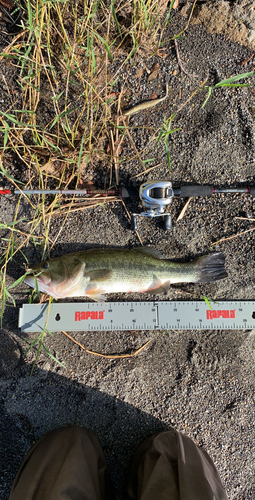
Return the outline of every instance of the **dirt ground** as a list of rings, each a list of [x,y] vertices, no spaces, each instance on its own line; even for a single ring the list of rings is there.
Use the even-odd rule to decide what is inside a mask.
[[[30,371],[37,352],[32,350],[24,357],[26,345],[17,327],[18,308],[7,307],[5,312],[1,337],[1,411],[0,415],[1,457],[1,500],[7,500],[12,482],[26,452],[34,441],[51,429],[68,424],[86,426],[97,434],[107,457],[119,498],[129,460],[134,450],[144,437],[158,430],[172,427],[190,437],[207,451],[214,461],[231,500],[251,500],[255,498],[254,466],[255,418],[254,390],[255,374],[254,355],[255,331],[160,331],[82,332],[73,334],[86,348],[107,354],[130,353],[150,339],[150,345],[134,358],[111,360],[88,355],[60,332],[46,338],[46,346],[67,368],[62,368],[45,354],[40,354],[32,377]],[[170,179],[176,185],[183,183],[212,184],[218,186],[241,186],[254,183],[255,117],[254,87],[235,89],[218,89],[213,92],[205,107],[201,109],[206,93],[199,92],[176,117],[173,126],[181,129],[170,136],[171,172],[168,167],[165,147],[161,143],[147,156],[154,159],[151,166],[161,163],[158,168],[131,181],[138,187],[146,179]],[[213,299],[255,299],[254,270],[254,231],[244,232],[254,228],[255,209],[253,197],[247,195],[229,195],[192,199],[182,221],[177,222],[177,218],[187,200],[174,199],[172,204],[173,230],[169,234],[164,231],[160,220],[139,219],[139,232],[143,245],[153,245],[170,259],[187,259],[215,250],[225,253],[228,278],[211,284],[175,286],[162,296],[162,300],[199,298],[202,294]],[[199,75],[199,79],[187,77],[180,69],[172,41],[163,49],[167,56],[130,60],[128,74],[122,75],[117,85],[127,84],[131,90],[130,106],[148,98],[155,92],[159,97],[164,95],[167,81],[172,90],[168,99],[158,106],[131,117],[132,138],[140,151],[150,140],[149,126],[162,126],[164,115],[168,116],[185,102],[199,83],[208,77],[208,84],[214,84],[233,75],[254,70],[254,59],[242,67],[241,62],[250,56],[250,51],[218,34],[208,34],[202,26],[190,26],[183,40],[178,41],[181,60],[187,71]],[[129,230],[129,220],[121,201],[70,215],[51,256],[94,246],[109,246],[132,247],[141,245],[136,235]],[[15,199],[6,197],[0,199],[1,219],[7,223],[13,220]],[[123,185],[142,170],[138,161],[120,167],[120,180]],[[10,284],[21,275],[23,258],[19,256],[7,269]],[[22,285],[17,288],[15,297],[19,306],[28,300],[27,287]],[[24,250],[28,259],[35,263],[40,260],[41,252],[30,245]],[[126,295],[110,295],[111,300],[151,300],[150,296]],[[64,219],[57,215],[52,223],[50,236],[54,239]],[[99,165],[88,176],[96,174],[99,187],[106,174],[105,167]],[[169,30],[174,33],[183,26],[183,18],[177,14]],[[148,81],[147,67],[150,71],[157,62],[160,68],[157,78]],[[20,209],[20,217],[31,215],[24,200]],[[137,202],[127,200],[126,205],[129,211],[138,211]],[[131,154],[130,144],[126,140],[122,155]],[[19,161],[15,160],[14,171],[19,170]]]

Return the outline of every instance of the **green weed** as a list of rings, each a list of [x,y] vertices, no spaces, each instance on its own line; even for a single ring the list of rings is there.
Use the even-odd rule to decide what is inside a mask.
[[[211,310],[213,310],[213,306],[212,308],[211,303],[212,302],[216,304],[218,303],[212,299],[202,295],[201,298],[202,299],[203,299]]]
[[[215,89],[227,87],[234,88],[249,87],[253,84],[250,83],[246,84],[239,84],[233,83],[243,79],[252,77],[255,75],[255,71],[245,73],[233,76],[227,79],[223,80],[219,82],[215,85],[213,86],[209,86],[205,85],[201,90],[208,89],[208,93],[206,98],[201,107],[204,108],[212,93],[214,88]]]
[[[177,132],[180,128],[171,129],[171,126],[174,119],[176,115],[176,113],[175,112],[168,120],[165,115],[164,120],[164,124],[162,129],[156,141],[155,146],[155,148],[158,144],[160,140],[162,140],[164,144],[166,150],[168,165],[170,171],[171,169],[171,162],[169,145],[168,144],[169,136],[173,133]]]
[[[20,31],[0,55],[0,62],[8,60],[8,64],[13,66],[19,90],[14,98],[10,93],[10,104],[8,109],[0,109],[0,165],[1,185],[6,183],[16,189],[24,187],[43,189],[53,185],[57,188],[77,187],[83,180],[88,166],[100,162],[105,165],[114,164],[115,168],[136,158],[145,171],[146,163],[153,162],[151,149],[162,141],[166,151],[169,170],[171,165],[169,137],[180,129],[172,127],[176,114],[201,90],[206,90],[208,94],[203,104],[203,108],[213,91],[218,88],[247,86],[251,83],[236,83],[240,80],[253,77],[255,72],[245,73],[220,82],[214,86],[201,85],[177,111],[164,121],[153,133],[149,146],[139,152],[135,149],[129,127],[116,112],[119,94],[114,91],[133,58],[138,54],[147,58],[158,53],[159,48],[170,40],[164,40],[165,29],[171,21],[174,1],[138,0],[131,3],[124,0],[112,0],[107,4],[102,0],[78,0],[74,3],[67,0],[16,0],[15,4],[21,13]],[[1,320],[6,305],[15,306],[15,288],[24,282],[26,272],[22,269],[22,276],[9,285],[8,266],[18,261],[18,255],[27,264],[26,247],[32,245],[36,248],[41,247],[42,257],[48,255],[56,243],[70,213],[91,206],[104,205],[111,199],[96,198],[82,203],[74,198],[65,203],[58,194],[50,199],[44,196],[25,196],[22,192],[13,201],[16,210],[11,222],[0,221],[0,228],[3,232],[2,245],[4,249],[0,258]],[[38,348],[33,368],[42,349],[53,359],[45,344],[45,333],[51,334],[45,325],[44,331],[35,339],[31,340],[28,350],[34,347]],[[120,159],[116,153],[123,137],[131,142],[134,152],[133,156]],[[17,180],[9,171],[9,159],[15,156],[20,161],[24,170]],[[62,224],[57,234],[52,240],[50,228],[55,216],[60,213],[64,215]],[[21,201],[24,196],[31,215],[29,220],[20,218]],[[29,303],[38,299],[40,295],[36,280],[35,289],[29,297]],[[111,132],[115,142],[115,153],[107,150],[111,140]],[[190,17],[184,29],[170,39],[180,38],[189,25]],[[120,98],[128,88],[128,84],[124,84]]]

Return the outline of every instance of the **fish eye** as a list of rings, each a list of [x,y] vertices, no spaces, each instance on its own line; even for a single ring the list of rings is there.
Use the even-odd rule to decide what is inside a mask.
[[[45,269],[49,268],[48,267],[48,265],[49,264],[46,263],[42,264],[42,268]]]

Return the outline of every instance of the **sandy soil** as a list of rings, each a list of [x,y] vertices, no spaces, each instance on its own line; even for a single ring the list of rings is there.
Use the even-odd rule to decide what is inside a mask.
[[[254,469],[255,428],[254,423],[254,357],[255,331],[145,331],[78,333],[74,337],[89,349],[105,353],[130,353],[151,338],[150,345],[135,358],[120,360],[101,359],[85,353],[59,332],[46,338],[46,346],[67,368],[61,368],[46,355],[40,355],[32,377],[29,373],[37,352],[32,351],[24,358],[26,346],[17,327],[18,309],[6,308],[0,343],[1,379],[1,499],[6,500],[17,469],[30,445],[48,430],[67,424],[86,426],[98,435],[107,456],[119,497],[129,459],[133,451],[145,436],[158,430],[173,427],[189,436],[209,453],[216,465],[231,500],[252,500],[255,496]],[[255,93],[252,88],[215,90],[203,110],[204,93],[199,93],[177,116],[173,126],[181,129],[170,138],[171,168],[169,172],[164,146],[160,144],[148,156],[155,158],[153,164],[162,163],[156,170],[135,180],[136,187],[145,179],[170,179],[175,183],[211,183],[215,185],[238,186],[252,183],[254,179],[254,129]],[[165,233],[159,220],[139,219],[139,232],[144,245],[153,245],[169,258],[188,259],[214,249],[225,252],[228,278],[223,281],[210,284],[173,287],[161,299],[189,299],[203,295],[216,299],[255,299],[254,278],[254,231],[239,234],[253,227],[254,199],[247,195],[216,195],[208,199],[198,198],[192,200],[182,222],[175,222],[186,200],[174,199],[172,206],[173,232]],[[164,96],[167,80],[172,89],[170,97],[159,106],[130,118],[132,136],[139,151],[150,140],[150,131],[143,127],[163,125],[164,115],[168,116],[186,100],[199,82],[208,76],[208,82],[213,84],[232,75],[253,70],[255,64],[240,65],[250,54],[249,50],[217,34],[209,35],[201,26],[191,26],[184,39],[179,41],[180,55],[187,72],[199,74],[199,79],[190,78],[180,71],[172,41],[166,47],[167,57],[130,61],[129,74],[122,75],[117,85],[121,86],[125,79],[131,90],[131,103],[135,104],[155,93]],[[140,245],[136,235],[129,231],[129,222],[121,201],[70,215],[51,256],[92,246],[111,245],[130,247]],[[139,163],[134,161],[121,167],[120,178],[123,184],[142,170]],[[1,198],[0,203],[1,218],[6,222],[12,221],[15,199]],[[22,255],[9,266],[8,277],[10,283],[22,274]],[[25,251],[28,258],[35,263],[40,259],[40,251],[28,246]],[[160,66],[158,77],[149,82],[145,66],[151,70],[157,62]],[[27,301],[26,285],[17,288],[17,305]],[[51,238],[56,235],[63,219],[57,216],[51,227]],[[183,26],[183,18],[176,14],[170,34]],[[96,171],[99,179],[103,179],[106,171],[98,165]],[[110,300],[130,300],[129,296],[111,295]],[[127,201],[127,207],[130,211],[139,209],[134,201]],[[24,201],[19,216],[30,215]],[[122,155],[131,154],[130,146],[126,141]],[[234,235],[238,237],[212,245],[217,241]],[[13,168],[19,169],[18,160]],[[238,216],[248,218],[241,221]]]

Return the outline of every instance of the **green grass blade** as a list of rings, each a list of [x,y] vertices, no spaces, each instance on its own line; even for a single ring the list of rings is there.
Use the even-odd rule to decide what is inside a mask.
[[[154,149],[156,148],[159,142],[164,135],[165,135],[166,125],[164,125],[155,144]]]
[[[12,296],[8,291],[9,290],[5,289],[6,298],[7,296],[11,301],[13,303],[14,307],[16,307],[16,303],[14,298]]]
[[[8,287],[8,291],[9,290],[17,286],[23,282],[26,277],[28,273],[25,273],[25,274],[16,280],[13,284]]]
[[[11,223],[6,224],[0,223],[0,229],[8,229],[13,226],[17,224],[22,221],[24,221],[27,219],[23,219],[22,217],[22,219],[10,222]]]
[[[116,0],[111,0],[111,10],[117,29],[119,34],[122,39],[122,35],[120,27],[118,21],[115,9],[114,2]]]
[[[2,120],[4,125],[5,125],[4,134],[4,150],[5,150],[8,140],[9,126],[5,120]]]
[[[145,2],[143,1],[145,0],[142,0],[142,2],[145,18],[145,23],[148,28],[148,13]]]
[[[205,106],[208,100],[209,99],[212,92],[212,87],[209,87],[208,89],[208,93],[206,98],[201,107],[203,109]]]
[[[230,87],[249,87],[253,85],[251,84],[228,84],[224,83],[226,84],[222,84],[219,86],[215,86],[214,88]]]
[[[113,57],[110,51],[109,47],[107,43],[98,33],[94,32],[94,33],[99,39],[103,44],[112,62],[113,62]]]
[[[38,285],[38,282],[36,276],[34,276],[35,289],[38,297],[39,299],[40,302],[40,293]]]
[[[201,297],[206,303],[211,310],[213,310],[212,305],[211,307],[211,302],[212,302],[216,304],[218,303],[212,299],[207,298],[207,297],[202,295]]]
[[[166,18],[166,23],[168,23],[170,16],[175,0],[171,0],[171,1],[168,11]]]
[[[0,164],[0,168],[2,172],[2,174],[4,174],[7,178],[8,179],[9,179],[15,182],[16,183],[23,185],[24,185],[24,183],[20,181],[18,181],[13,177],[6,171],[1,163]],[[10,222],[9,226],[11,224]]]
[[[81,163],[83,148],[84,140],[84,136],[82,136],[82,138],[79,152],[78,163],[78,170],[79,168]]]
[[[0,113],[8,119],[13,123],[22,127],[28,128],[26,127],[33,128],[35,127],[31,124],[28,125],[28,124],[21,122],[17,120],[16,120],[15,116],[11,114],[7,114],[0,110]]]
[[[66,366],[58,360],[55,356],[51,354],[49,350],[48,350],[44,344],[43,342],[42,345],[42,346],[46,352],[49,356],[51,358],[57,363],[61,366],[66,369]],[[48,333],[51,333],[49,332],[48,331],[47,329],[47,332]]]
[[[24,354],[23,355],[24,358],[26,355],[31,349],[39,340],[41,335],[39,335],[36,339],[32,340],[31,344],[29,346],[26,350]],[[27,343],[31,342],[29,341],[31,340],[26,339],[22,339]]]
[[[174,129],[168,130],[167,131],[165,135],[167,136],[171,134],[180,130],[182,128],[180,127]]]
[[[246,73],[236,75],[225,80],[220,81],[220,82],[215,85],[215,88],[219,87],[223,85],[235,82],[245,78],[251,77],[255,75],[255,71],[250,72]]]
[[[171,170],[171,163],[170,152],[167,140],[164,141],[167,157],[169,170]]]
[[[93,19],[95,15],[95,13],[96,13],[101,2],[101,0],[98,1],[97,3],[96,1],[92,12],[89,16],[89,18],[92,18]]]
[[[151,159],[142,160],[142,161],[144,164],[155,160],[155,158],[151,158]]]
[[[79,107],[74,107],[76,108],[73,108],[69,110],[64,111],[55,117],[55,119],[54,119],[52,124],[49,130],[51,130],[58,120],[63,117],[77,109]]]

